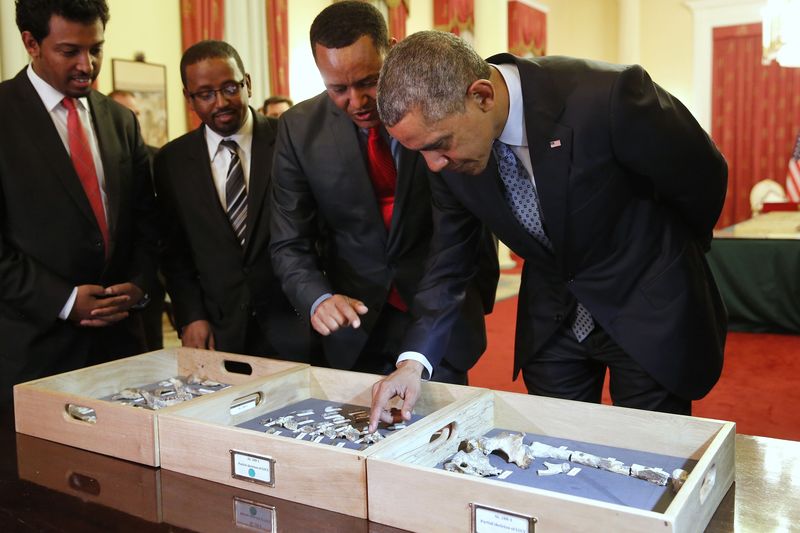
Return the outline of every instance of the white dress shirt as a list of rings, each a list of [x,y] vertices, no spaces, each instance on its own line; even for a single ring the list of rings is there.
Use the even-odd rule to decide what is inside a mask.
[[[536,185],[532,169],[532,164],[527,137],[520,78],[517,66],[513,64],[492,65],[502,75],[508,89],[509,103],[509,112],[505,126],[498,140],[509,146],[525,168],[533,183],[534,189]]]
[[[244,176],[246,190],[249,190],[249,172],[252,155],[253,123],[254,119],[251,115],[251,111],[248,107],[243,126],[235,134],[223,137],[207,126],[204,129],[214,185],[223,208],[227,210],[226,191],[225,193],[227,174],[231,159],[231,152],[226,148],[219,145],[224,140],[231,140],[236,142],[239,148],[237,152],[240,159]]]

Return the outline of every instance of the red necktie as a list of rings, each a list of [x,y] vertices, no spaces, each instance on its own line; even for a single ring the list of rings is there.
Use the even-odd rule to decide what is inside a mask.
[[[381,136],[377,125],[369,130],[367,150],[368,154],[369,171],[385,227],[389,230],[391,223],[397,177],[393,157],[387,144]]]
[[[69,148],[73,166],[80,179],[83,188],[96,219],[104,241],[106,257],[109,250],[109,234],[104,207],[102,201],[97,175],[91,150],[73,98],[65,97],[62,102],[64,106],[68,111],[67,124]]]
[[[380,134],[380,125],[369,129],[367,148],[369,172],[384,225],[388,232],[390,228],[394,204],[397,176],[394,160],[388,145]],[[397,291],[396,287],[392,285],[388,298],[388,302],[401,311],[408,311],[407,306]]]

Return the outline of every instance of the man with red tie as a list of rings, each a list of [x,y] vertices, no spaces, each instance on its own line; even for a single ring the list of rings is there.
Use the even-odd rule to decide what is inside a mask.
[[[310,38],[315,60],[327,91],[286,111],[281,118],[273,163],[272,252],[274,269],[281,279],[284,291],[297,310],[309,316],[314,329],[321,335],[326,360],[332,367],[385,374],[399,366],[419,365],[432,380],[466,384],[466,373],[486,348],[484,313],[491,310],[498,273],[496,253],[490,234],[482,238],[481,268],[471,284],[453,328],[446,356],[435,369],[425,360],[398,354],[411,317],[410,303],[420,279],[430,244],[432,223],[428,174],[423,158],[405,149],[389,137],[378,116],[375,98],[376,84],[383,59],[391,44],[382,14],[368,3],[343,0],[324,9],[311,25]]]
[[[105,0],[64,0],[47,2],[18,0],[15,19],[32,62],[13,79],[0,83],[0,113],[6,125],[0,132],[0,344],[0,396],[7,398],[14,383],[138,353],[143,349],[142,327],[136,310],[147,303],[147,292],[154,282],[156,240],[153,197],[147,153],[133,112],[91,89],[101,67],[104,31],[109,15]]]

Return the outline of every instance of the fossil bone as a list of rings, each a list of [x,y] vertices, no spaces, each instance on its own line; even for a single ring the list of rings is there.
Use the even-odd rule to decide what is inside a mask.
[[[477,448],[469,452],[462,450],[458,451],[449,461],[444,464],[445,470],[484,477],[495,476],[501,474],[503,470],[493,467],[490,463],[488,457]]]
[[[545,462],[546,469],[536,470],[539,475],[553,475],[570,471],[571,467],[566,461],[619,474],[644,480],[662,486],[671,481],[673,491],[677,493],[689,474],[682,469],[676,469],[670,474],[659,467],[649,467],[636,464],[629,466],[613,457],[605,458],[579,450],[570,450],[565,446],[556,447],[536,441],[527,446],[523,442],[524,434],[503,432],[493,437],[483,437],[462,441],[459,452],[444,465],[447,470],[474,474],[479,469],[468,465],[459,467],[467,455],[474,462],[478,452],[485,457],[494,452],[501,451],[506,455],[508,462],[515,463],[523,469],[528,468],[533,460],[537,458],[561,460],[560,464]]]
[[[518,433],[512,434],[505,432],[493,437],[482,437],[476,440],[470,440],[466,449],[473,447],[488,455],[497,451],[501,451],[506,455],[508,462],[514,463],[524,469],[529,467],[533,458],[528,447],[523,444],[523,435]]]
[[[547,476],[570,472],[571,466],[567,463],[550,463],[545,461],[544,464],[547,469],[541,469],[537,470],[537,474],[541,476]]]

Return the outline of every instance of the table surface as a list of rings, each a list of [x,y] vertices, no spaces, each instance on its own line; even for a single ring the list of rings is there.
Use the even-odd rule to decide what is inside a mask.
[[[0,531],[134,531],[138,532],[223,531],[239,531],[232,518],[236,501],[274,507],[278,531],[314,530],[319,532],[338,531],[373,533],[395,533],[399,530],[378,524],[163,470],[147,467],[13,432],[13,413],[3,407],[0,419]],[[750,531],[787,532],[800,529],[800,442],[741,435],[736,435],[736,481],[724,498],[709,524],[708,532]]]
[[[800,211],[776,211],[762,214],[714,232],[714,238],[763,239],[786,239],[793,240],[800,239]]]

